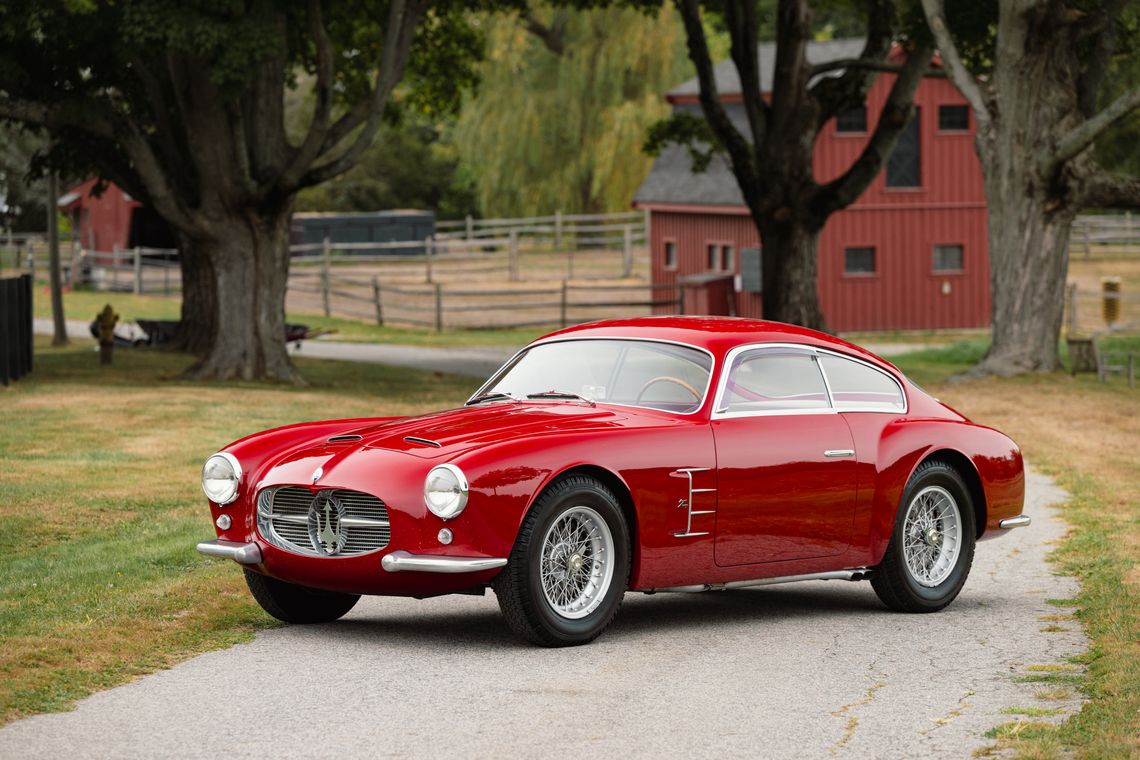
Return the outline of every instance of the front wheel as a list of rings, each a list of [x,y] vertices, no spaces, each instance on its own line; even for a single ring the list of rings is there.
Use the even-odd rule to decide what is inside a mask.
[[[350,611],[361,597],[355,595],[309,588],[293,584],[245,569],[245,579],[253,597],[268,614],[286,623],[325,623],[335,621]]]
[[[524,521],[506,567],[493,582],[501,610],[512,629],[523,638],[543,646],[557,647],[584,644],[596,638],[614,619],[628,584],[630,564],[629,530],[616,498],[601,482],[585,476],[569,476],[552,485],[538,499]]]
[[[941,461],[928,461],[920,465],[910,479],[905,490],[890,543],[881,563],[872,577],[872,585],[880,600],[893,610],[908,612],[932,612],[944,608],[957,596],[966,581],[973,559],[976,535],[975,512],[969,491],[959,472]]]

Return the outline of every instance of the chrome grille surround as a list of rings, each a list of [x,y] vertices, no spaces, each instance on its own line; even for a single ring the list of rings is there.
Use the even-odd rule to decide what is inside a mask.
[[[390,540],[390,527],[388,511],[383,501],[372,495],[356,491],[340,489],[322,489],[315,491],[299,486],[277,486],[263,489],[257,496],[257,525],[259,534],[268,542],[287,551],[309,556],[332,558],[357,556],[386,548]],[[328,544],[322,544],[319,538],[322,526],[321,508],[332,500],[337,506],[334,510],[326,510],[323,526],[329,530],[336,528],[340,540],[331,543],[331,554]]]

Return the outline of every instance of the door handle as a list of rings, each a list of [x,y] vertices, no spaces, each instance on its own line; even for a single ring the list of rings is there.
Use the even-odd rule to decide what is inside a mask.
[[[855,451],[850,449],[845,449],[843,450],[828,450],[824,451],[824,456],[828,458],[850,457],[855,455]]]

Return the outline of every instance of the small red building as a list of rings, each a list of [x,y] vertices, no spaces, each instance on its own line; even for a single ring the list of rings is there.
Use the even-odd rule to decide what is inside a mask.
[[[926,78],[914,96],[918,114],[904,132],[887,166],[853,205],[831,216],[821,234],[818,250],[818,284],[823,312],[830,328],[838,331],[985,327],[990,322],[990,302],[986,204],[980,166],[974,150],[975,121],[965,101],[946,78]],[[675,284],[682,277],[720,272],[736,275],[728,305],[738,316],[761,316],[759,238],[726,161],[716,156],[705,173],[693,173],[687,151],[673,144],[662,152],[635,197],[634,206],[649,211],[652,279],[655,284]],[[843,114],[823,127],[816,142],[813,173],[823,183],[841,174],[859,155],[875,126],[874,122],[895,78],[885,73],[870,88],[865,108]],[[745,134],[739,79],[731,60],[716,66],[716,83],[730,114]],[[859,56],[862,40],[837,40],[808,44],[807,57],[812,64]],[[698,80],[692,79],[666,94],[675,111],[700,113]],[[765,89],[770,89],[775,53],[774,44],[760,47],[760,68]]]
[[[81,247],[91,252],[109,252],[117,248],[121,250],[137,247],[166,249],[175,247],[174,239],[166,223],[155,213],[114,184],[109,184],[98,197],[93,193],[97,180],[92,178],[72,188],[58,200],[58,207],[71,218],[72,227]]]

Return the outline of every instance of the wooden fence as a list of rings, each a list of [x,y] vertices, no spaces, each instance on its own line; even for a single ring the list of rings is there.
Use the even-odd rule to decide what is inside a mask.
[[[1069,247],[1071,258],[1081,257],[1086,259],[1108,257],[1127,257],[1140,255],[1140,217],[1134,218],[1131,212],[1120,214],[1098,215],[1083,215],[1074,220],[1071,230]]]
[[[0,384],[7,385],[32,371],[33,359],[32,278],[29,273],[17,277],[0,278]]]
[[[1080,289],[1076,283],[1068,285],[1065,302],[1065,322],[1068,335],[1091,335],[1115,332],[1140,332],[1140,294],[1102,290]]]

